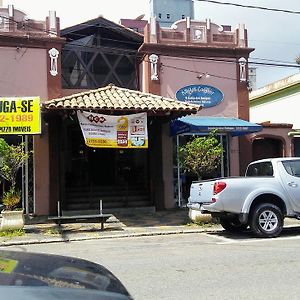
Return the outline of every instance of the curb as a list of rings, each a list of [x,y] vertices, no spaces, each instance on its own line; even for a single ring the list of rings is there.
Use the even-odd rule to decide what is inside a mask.
[[[131,238],[140,237],[170,235],[182,234],[203,233],[211,233],[223,230],[218,228],[212,228],[208,229],[194,229],[188,230],[180,229],[176,230],[160,231],[147,232],[131,233],[118,234],[98,236],[89,236],[79,237],[61,238],[39,239],[26,240],[16,241],[5,241],[0,243],[0,247],[17,246],[22,245],[41,244],[50,243],[71,242],[75,241],[94,240],[108,239]]]

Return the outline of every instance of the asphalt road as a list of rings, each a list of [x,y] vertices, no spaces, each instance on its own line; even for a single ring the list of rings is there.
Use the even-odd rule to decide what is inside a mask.
[[[63,243],[5,247],[5,249],[24,251],[42,252],[72,256],[90,260],[102,264],[114,273],[123,283],[135,299],[267,299],[300,299],[300,293],[300,227],[285,230],[280,238],[272,239],[256,239],[247,233],[235,236],[222,233],[204,234],[184,234],[161,236],[99,240]]]

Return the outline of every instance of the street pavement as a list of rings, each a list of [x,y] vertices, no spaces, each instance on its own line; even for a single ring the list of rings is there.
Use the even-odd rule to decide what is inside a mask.
[[[116,212],[104,225],[104,230],[100,231],[100,223],[79,223],[63,224],[59,226],[53,222],[48,221],[47,218],[39,217],[27,218],[25,228],[24,226],[25,235],[14,237],[0,237],[0,246],[18,245],[27,244],[62,242],[86,240],[131,237],[158,235],[193,233],[208,231],[221,230],[220,225],[210,223],[199,225],[193,224],[188,217],[188,211],[186,207],[158,212],[151,212],[135,210],[124,212]]]
[[[209,222],[198,225],[192,223],[188,217],[188,210],[185,208],[179,208],[170,210],[155,212],[135,211],[114,213],[112,217],[105,223],[104,230],[100,231],[100,223],[80,223],[64,224],[60,226],[48,221],[47,218],[28,218],[24,229],[25,235],[14,237],[0,237],[0,246],[20,245],[46,243],[65,242],[73,241],[90,240],[120,238],[162,235],[181,234],[188,234],[206,232],[218,232],[223,231],[222,227],[218,224]],[[285,227],[300,226],[300,221],[289,219],[285,219]]]
[[[151,300],[228,299],[245,299],[249,300],[258,299],[299,299],[300,287],[298,283],[300,262],[299,258],[300,242],[300,227],[284,228],[281,237],[270,239],[264,239],[254,238],[249,231],[238,234],[230,234],[223,231],[182,234],[144,236],[133,238],[129,237],[104,239],[98,239],[60,243],[21,245],[0,248],[4,250],[25,251],[62,255],[85,259],[103,265],[119,278],[131,294],[135,300]]]

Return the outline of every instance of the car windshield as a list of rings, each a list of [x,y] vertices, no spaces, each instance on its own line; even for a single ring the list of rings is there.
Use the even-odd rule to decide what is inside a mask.
[[[57,288],[70,289],[71,293],[83,295],[83,289],[90,293],[101,295],[100,300],[103,295],[106,297],[111,294],[117,299],[116,294],[122,297],[119,299],[129,299],[130,295],[126,289],[118,279],[111,272],[101,265],[85,260],[71,257],[54,255],[8,251],[0,251],[0,287],[8,286],[29,287]],[[62,297],[66,291],[60,289],[55,293],[62,293]],[[36,290],[29,290],[34,294]],[[67,299],[61,297],[58,299]],[[112,299],[110,298],[103,298],[104,299]]]

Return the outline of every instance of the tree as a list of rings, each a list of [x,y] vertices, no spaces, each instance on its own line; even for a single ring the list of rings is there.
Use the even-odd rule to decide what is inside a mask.
[[[17,173],[19,169],[25,162],[28,158],[28,154],[24,152],[24,143],[22,143],[18,145],[10,145],[2,138],[0,138],[0,176],[11,184],[11,188],[15,189]]]
[[[196,175],[200,181],[202,177],[210,174],[217,169],[220,165],[221,161],[221,157],[223,153],[223,148],[215,136],[216,132],[214,131],[207,136],[203,137],[197,137],[192,140],[179,148],[179,160],[181,165],[183,169]]]

